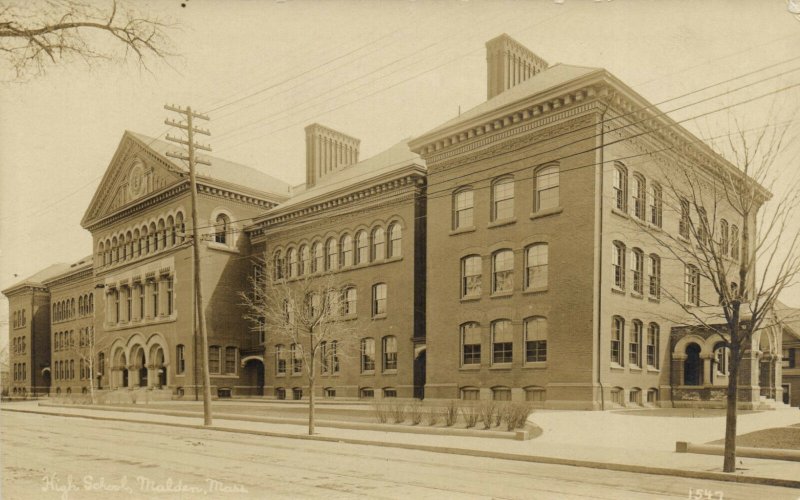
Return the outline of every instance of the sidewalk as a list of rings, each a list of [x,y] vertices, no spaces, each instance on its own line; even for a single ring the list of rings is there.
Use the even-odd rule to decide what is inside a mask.
[[[394,432],[318,427],[315,436],[309,437],[305,425],[256,422],[218,418],[214,420],[212,430],[250,433],[270,436],[345,442],[355,444],[400,447],[438,452],[608,469],[624,471],[772,485],[800,488],[800,468],[796,462],[747,458],[737,458],[739,470],[734,474],[721,473],[722,457],[706,455],[675,453],[675,441],[705,443],[724,436],[724,417],[687,418],[647,416],[637,416],[629,412],[543,411],[535,412],[531,419],[545,431],[539,438],[526,441],[443,435],[422,435]],[[203,428],[202,418],[116,411],[44,406],[34,401],[1,405],[3,411],[19,411],[154,424]],[[800,422],[800,411],[793,409],[739,415],[739,434]]]

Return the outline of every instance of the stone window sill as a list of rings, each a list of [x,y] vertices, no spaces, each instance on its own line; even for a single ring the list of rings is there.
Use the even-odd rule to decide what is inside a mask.
[[[560,207],[556,207],[537,211],[530,214],[529,218],[532,220],[550,216],[559,214],[563,212],[563,207],[558,206]]]
[[[627,219],[631,218],[630,217],[625,211],[615,207],[612,207],[611,212],[616,215],[623,218]]]
[[[465,227],[458,228],[450,231],[449,234],[451,236],[468,233],[473,232],[476,230],[476,226],[467,226]]]
[[[538,294],[543,293],[548,291],[548,287],[536,287],[538,288],[533,288],[525,289],[522,294]]]
[[[462,365],[459,370],[468,371],[478,371],[482,368],[480,364],[470,364],[468,365]]]
[[[656,304],[660,303],[660,298],[650,297],[648,297],[648,301],[652,303],[656,303]]]
[[[547,368],[547,362],[545,361],[540,361],[538,362],[526,362],[524,366],[524,368],[533,369],[543,369]]]
[[[513,224],[517,221],[515,217],[511,217],[511,218],[493,221],[488,224],[486,228],[493,228],[500,227],[508,225]]]
[[[504,291],[500,292],[491,293],[490,298],[494,299],[495,298],[500,298],[509,297],[513,295],[513,291]]]
[[[625,291],[622,289],[616,288],[612,288],[611,291],[612,293],[625,296]]]
[[[511,370],[512,368],[512,363],[494,363],[496,364],[492,364],[489,368],[491,370]]]
[[[231,247],[226,244],[218,243],[213,241],[209,241],[207,245],[209,249],[213,249],[234,254],[238,254],[240,253],[237,248]]]
[[[465,296],[460,299],[461,303],[466,302],[473,302],[478,301],[482,298],[479,296]]]

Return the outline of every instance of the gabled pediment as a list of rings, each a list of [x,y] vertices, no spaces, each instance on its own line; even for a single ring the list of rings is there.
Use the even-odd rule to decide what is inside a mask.
[[[109,215],[171,185],[179,182],[184,178],[182,172],[165,157],[132,132],[126,130],[81,222],[82,227],[86,228]]]

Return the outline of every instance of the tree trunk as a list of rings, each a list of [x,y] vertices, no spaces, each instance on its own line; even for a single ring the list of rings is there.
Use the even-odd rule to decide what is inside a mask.
[[[309,411],[308,434],[313,435],[315,431],[315,382],[313,378],[309,380]]]
[[[738,376],[741,359],[739,341],[739,311],[738,306],[734,308],[732,317],[731,340],[731,361],[729,369],[729,376],[726,394],[726,424],[724,448],[724,455],[723,472],[730,473],[735,472],[736,460],[737,409],[738,395]]]

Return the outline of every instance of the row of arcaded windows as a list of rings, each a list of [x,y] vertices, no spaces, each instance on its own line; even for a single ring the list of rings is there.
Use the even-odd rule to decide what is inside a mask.
[[[26,363],[13,363],[13,381],[23,381],[27,380],[27,372]]]
[[[626,333],[626,321],[622,316],[613,316],[612,321],[610,356],[612,365],[624,366],[627,360],[629,368],[640,369],[644,367],[654,369],[659,369],[659,345],[660,327],[655,321],[648,324],[646,333],[644,323],[638,319],[631,320],[630,331]],[[626,345],[626,334],[628,336]]]
[[[537,167],[533,172],[533,201],[532,212],[546,211],[559,208],[560,204],[559,180],[560,176],[559,167],[556,163]],[[491,184],[491,195],[489,220],[493,222],[498,221],[513,220],[515,212],[515,178],[511,175],[506,175],[494,179]],[[452,202],[452,227],[455,230],[475,227],[475,189],[471,186],[461,186],[453,193]]]
[[[490,335],[488,341],[490,349],[488,359],[488,365],[510,365],[514,360],[515,329],[510,319],[498,319],[490,322]],[[540,316],[532,316],[523,321],[521,333],[524,353],[523,358],[523,363],[547,362],[547,318]],[[461,354],[461,367],[478,367],[487,362],[483,354],[485,341],[482,326],[477,322],[468,322],[460,325]]]
[[[53,335],[53,351],[60,351],[69,349],[75,347],[74,330],[68,331],[55,332]]]
[[[129,230],[125,233],[106,238],[98,244],[97,261],[100,266],[106,266],[147,255],[183,243],[186,237],[186,229],[183,214],[179,211],[175,217],[171,215],[166,218],[159,218],[158,223],[152,221],[149,225],[145,224],[133,231]],[[226,234],[226,227],[221,234]]]
[[[17,311],[14,311],[12,315],[13,319],[13,328],[20,328],[26,325],[26,309],[21,309]]]
[[[543,403],[546,399],[546,388],[538,386],[530,386],[523,388],[526,401],[536,403]],[[491,395],[491,399],[497,401],[511,401],[511,387],[501,386],[490,387]],[[480,390],[478,387],[466,386],[460,389],[460,397],[464,400],[480,400]]]
[[[536,243],[524,248],[524,267],[522,281],[524,290],[545,290],[548,286],[549,252],[547,243]],[[514,288],[514,251],[510,249],[500,249],[491,254],[491,294],[513,292]],[[461,258],[461,281],[460,285],[462,298],[476,298],[481,296],[483,292],[483,261],[481,255],[473,254]]]
[[[613,284],[615,289],[624,291],[630,281],[630,287],[633,292],[640,295],[648,294],[651,298],[659,299],[661,295],[661,258],[656,254],[652,253],[646,256],[640,248],[635,247],[630,250],[630,268],[628,268],[628,252],[625,244],[620,241],[614,241],[612,247],[612,262]]]
[[[174,312],[174,277],[170,275],[162,275],[159,279],[149,278],[144,282],[138,281],[130,285],[123,285],[118,287],[109,287],[107,291],[107,300],[106,323],[111,324],[126,323],[166,316],[171,316]]]
[[[16,337],[12,339],[12,354],[25,354],[27,346],[26,343],[26,336],[19,336],[21,337]]]
[[[285,251],[277,250],[273,255],[273,279],[294,278],[310,274],[338,270],[399,257],[402,253],[402,230],[399,223],[395,222],[389,225],[386,231],[380,226],[368,230],[359,230],[353,235],[346,233],[337,238],[331,237],[324,241],[318,240],[309,244],[289,245]]]

